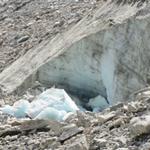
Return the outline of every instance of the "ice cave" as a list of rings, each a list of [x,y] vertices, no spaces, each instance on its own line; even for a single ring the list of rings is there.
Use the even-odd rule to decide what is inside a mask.
[[[144,32],[149,30],[149,21],[144,18],[129,20],[124,19],[122,24],[117,24],[114,26],[110,26],[106,19],[105,25],[101,21],[85,19],[63,34],[58,35],[50,41],[45,41],[32,50],[28,52],[7,68],[0,74],[0,80],[1,90],[5,93],[9,94],[13,93],[21,95],[37,81],[46,87],[47,90],[54,86],[58,89],[63,89],[69,95],[69,99],[74,100],[76,109],[98,112],[118,102],[129,100],[130,94],[137,90],[146,86],[149,81],[149,76],[148,72],[150,72],[149,63],[150,54],[149,51],[149,41],[147,37],[149,37],[149,32]],[[50,111],[57,115],[57,111],[53,107],[44,111],[40,117]],[[66,112],[61,109],[64,118]],[[28,102],[21,102],[27,106],[28,108]],[[8,111],[9,106],[6,107],[4,111]],[[99,15],[98,11],[95,15]],[[14,113],[13,107],[11,111]],[[132,13],[127,14],[132,16]]]

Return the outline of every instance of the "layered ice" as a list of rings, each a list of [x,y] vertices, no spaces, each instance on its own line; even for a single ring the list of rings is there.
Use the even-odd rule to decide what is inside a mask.
[[[103,54],[101,62],[101,68],[102,80],[104,85],[106,89],[107,96],[107,100],[111,103],[109,104],[112,104],[112,101],[114,96],[114,92],[116,87],[115,86],[115,75],[116,61],[115,63],[116,59],[116,53],[110,49],[108,50],[110,51],[107,51]]]
[[[26,100],[20,100],[14,103],[14,105],[12,106],[7,105],[1,108],[0,109],[3,113],[6,113],[18,118],[20,118],[28,116],[33,119],[46,119],[62,121],[69,112],[75,112],[80,109],[79,108],[75,103],[67,94],[63,89],[58,89],[52,88],[45,91],[37,97],[37,99],[30,103]]]

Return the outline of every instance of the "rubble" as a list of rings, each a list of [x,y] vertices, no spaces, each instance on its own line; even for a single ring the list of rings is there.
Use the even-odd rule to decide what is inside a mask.
[[[107,109],[102,112],[96,113],[86,111],[82,112],[78,111],[77,114],[71,114],[64,122],[60,122],[47,120],[32,120],[29,118],[28,120],[20,119],[5,117],[5,126],[1,126],[0,131],[1,135],[0,139],[0,145],[5,148],[11,148],[9,149],[18,148],[17,145],[18,145],[22,148],[26,146],[29,148],[44,149],[48,149],[65,150],[63,149],[72,150],[78,149],[81,150],[94,150],[98,149],[107,150],[127,150],[134,149],[138,150],[139,147],[144,150],[149,146],[148,140],[149,138],[149,122],[149,115],[145,115],[145,109],[141,109],[140,114],[138,111],[134,112],[130,111],[124,111],[123,107],[132,104],[133,102],[127,102],[122,105],[118,107],[115,111],[111,111],[111,109]],[[136,97],[134,102],[136,106],[140,103],[141,108],[149,104],[146,97],[142,99]],[[147,114],[149,111],[147,109]]]
[[[68,150],[78,150],[76,149],[81,150],[89,150],[89,146],[86,138],[85,135],[81,135],[76,138],[77,139],[72,140],[70,144],[66,145],[65,149]]]
[[[116,115],[117,114],[113,111],[108,113],[107,113],[103,115],[101,114],[96,114],[98,120],[100,124],[104,124],[103,123],[108,121],[115,117]]]
[[[14,62],[11,69],[7,68],[0,76],[0,97],[2,100],[0,106],[7,105],[5,111],[10,113],[0,113],[0,150],[6,150],[22,149],[51,150],[149,150],[150,144],[150,88],[148,87],[133,93],[131,102],[129,94],[138,89],[148,84],[149,60],[149,25],[149,2],[139,0],[137,1],[113,1],[79,0],[59,1],[55,0],[47,1],[38,0],[34,1],[30,0],[11,0],[0,3],[0,67],[0,71]],[[31,112],[26,116],[24,106],[28,107],[28,103],[34,102],[46,89],[54,85],[59,86],[60,83],[65,83],[71,93],[72,87],[76,87],[75,96],[73,94],[76,103],[80,104],[79,97],[83,98],[81,103],[86,107],[79,110],[74,103],[69,103],[70,107],[64,107],[69,111],[65,116],[62,111],[60,112],[61,105],[53,118],[48,118],[46,113],[57,107],[53,105],[51,109],[42,108],[42,114],[35,115]],[[65,100],[61,98],[43,97],[47,100],[56,103],[57,98],[65,105]],[[61,122],[52,120],[58,115],[58,110],[64,118]],[[21,95],[29,86],[31,91],[27,91],[24,96]],[[16,109],[22,112],[15,118]],[[15,110],[8,107],[15,102]],[[6,91],[14,91],[13,95],[9,95]],[[31,111],[38,107],[33,105]],[[86,108],[91,108],[92,112],[87,111]],[[117,97],[112,97],[115,91]],[[20,97],[22,101],[16,102]],[[39,83],[41,80],[43,84]],[[38,77],[39,81],[36,81]]]
[[[56,34],[61,33],[71,27],[85,16],[89,11],[93,11],[97,5],[95,4],[100,3],[93,0],[81,1],[77,2],[74,0],[70,1],[66,1],[60,0],[61,1],[53,0],[42,1],[40,0],[35,1],[29,0],[22,0],[24,1],[16,0],[18,1],[12,0],[1,0],[0,3],[0,50],[1,48],[0,57],[1,55],[0,62],[0,72],[2,70],[28,51],[33,47],[40,43],[48,38],[53,38]]]
[[[63,142],[72,137],[78,134],[83,132],[83,128],[73,127],[72,127],[68,129],[63,131],[59,138],[59,141],[62,142]]]

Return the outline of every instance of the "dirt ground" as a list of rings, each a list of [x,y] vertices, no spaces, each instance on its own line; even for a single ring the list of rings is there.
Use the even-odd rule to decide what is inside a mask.
[[[99,2],[95,0],[43,0],[1,0],[0,3],[0,72],[21,56],[23,55],[33,47],[34,47],[46,39],[50,39],[57,34],[69,29],[69,28],[75,24],[80,20],[88,13],[92,11],[97,7]]]

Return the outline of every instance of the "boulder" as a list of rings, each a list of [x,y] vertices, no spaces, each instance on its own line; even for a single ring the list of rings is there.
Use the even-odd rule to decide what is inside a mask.
[[[130,131],[132,136],[140,136],[141,135],[150,133],[150,115],[144,115],[140,117],[133,117],[135,118],[131,119],[130,124]]]

